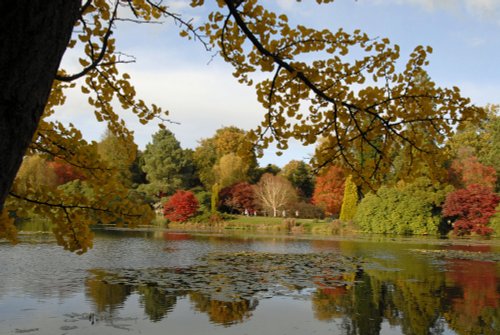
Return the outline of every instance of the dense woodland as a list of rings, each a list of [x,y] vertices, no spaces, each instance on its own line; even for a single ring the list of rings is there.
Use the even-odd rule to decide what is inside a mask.
[[[500,214],[495,214],[498,209],[500,184],[497,177],[500,167],[500,119],[498,106],[488,106],[488,118],[478,123],[471,123],[448,139],[441,152],[448,157],[438,171],[422,164],[418,174],[409,179],[401,178],[399,169],[406,164],[404,155],[395,156],[391,172],[383,176],[376,190],[354,183],[351,170],[340,162],[315,170],[306,162],[294,160],[282,167],[273,165],[259,166],[256,153],[244,150],[247,132],[236,127],[221,128],[210,138],[201,139],[195,149],[184,149],[171,131],[163,129],[155,133],[144,151],[140,151],[130,138],[126,140],[117,137],[108,131],[96,145],[100,157],[125,193],[115,195],[114,201],[119,202],[124,198],[138,206],[148,206],[171,222],[219,222],[229,215],[266,216],[290,218],[307,218],[335,220],[352,225],[359,231],[386,234],[445,234],[451,231],[455,235],[489,235],[500,232]],[[22,192],[30,187],[55,188],[73,197],[83,198],[91,206],[98,196],[93,188],[88,185],[85,174],[76,167],[49,155],[37,153],[26,157],[16,180],[16,189]],[[30,211],[26,218],[44,214]],[[109,221],[114,224],[123,224],[118,221]],[[321,152],[321,142],[316,153]]]

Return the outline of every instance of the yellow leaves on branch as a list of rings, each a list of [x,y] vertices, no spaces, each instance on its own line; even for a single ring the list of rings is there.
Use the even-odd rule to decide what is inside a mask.
[[[69,250],[81,253],[92,247],[92,233],[89,227],[92,224],[107,224],[126,225],[130,227],[150,223],[153,213],[150,207],[132,194],[119,178],[120,172],[117,167],[101,159],[95,142],[87,143],[82,137],[80,132],[72,126],[67,127],[57,122],[49,122],[42,120],[33,143],[20,171],[5,205],[5,213],[14,213],[19,220],[36,216],[49,220],[53,225],[53,230],[59,244]],[[72,181],[54,185],[55,181],[47,179],[52,172],[50,163],[43,163],[49,161],[69,167],[77,177]],[[125,134],[120,135],[121,147],[134,146],[132,136]],[[4,216],[0,223],[2,232],[9,222]],[[38,156],[38,163],[30,166],[24,166]],[[135,156],[131,156],[127,166],[131,163]],[[36,173],[33,169],[38,169]]]
[[[411,161],[424,162],[430,166],[438,166],[443,159],[440,148],[462,119],[478,119],[483,114],[482,110],[470,104],[469,99],[462,97],[458,90],[437,87],[425,70],[432,47],[417,46],[403,66],[397,63],[401,57],[399,45],[391,45],[389,38],[372,38],[358,29],[350,33],[340,29],[336,31],[312,29],[301,25],[291,26],[286,16],[277,14],[267,9],[264,1],[253,0],[241,2],[217,1],[223,10],[210,14],[208,23],[202,29],[210,38],[212,43],[219,46],[222,57],[234,67],[234,75],[241,83],[252,84],[252,73],[258,70],[270,73],[269,77],[255,84],[258,100],[267,111],[267,115],[253,137],[260,139],[263,149],[276,139],[278,149],[286,147],[287,140],[293,138],[310,145],[323,138],[323,145],[318,149],[314,162],[319,167],[334,162],[344,165],[353,170],[356,183],[376,187],[383,176],[393,169],[392,160],[395,154],[403,149],[407,151]],[[204,2],[192,1],[194,7]],[[318,4],[333,2],[317,0]],[[410,168],[407,174],[412,175],[414,169]]]

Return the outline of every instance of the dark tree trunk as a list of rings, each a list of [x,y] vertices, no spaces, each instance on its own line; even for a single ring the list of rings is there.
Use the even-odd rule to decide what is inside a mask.
[[[72,33],[74,24],[79,15],[81,0],[16,0],[14,1],[2,1],[0,5],[0,212],[2,211],[5,200],[22,161],[24,155],[34,135],[48,98],[54,78]]]

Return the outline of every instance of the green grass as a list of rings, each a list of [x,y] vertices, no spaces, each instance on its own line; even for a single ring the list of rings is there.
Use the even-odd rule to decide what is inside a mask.
[[[319,235],[325,235],[340,234],[353,232],[352,228],[348,225],[343,224],[338,221],[328,222],[324,220],[312,219],[302,219],[275,217],[269,217],[236,215],[232,218],[215,223],[202,222],[200,223],[189,222],[185,223],[169,223],[167,227],[176,229],[193,230],[205,229],[228,230],[259,231],[291,233],[305,233]]]

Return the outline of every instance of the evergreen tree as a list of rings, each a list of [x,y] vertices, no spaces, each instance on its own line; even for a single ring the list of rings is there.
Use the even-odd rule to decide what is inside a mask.
[[[281,174],[288,179],[297,190],[300,196],[307,200],[311,198],[313,194],[314,186],[314,177],[312,169],[308,164],[302,161],[297,160],[293,160],[286,164],[281,171]]]
[[[340,214],[340,220],[346,222],[353,220],[356,213],[358,198],[357,186],[353,181],[350,174],[345,181],[344,191],[344,195],[341,209]]]
[[[152,143],[148,144],[143,155],[144,162],[143,169],[149,184],[141,185],[139,189],[149,195],[159,197],[166,195],[172,194],[178,189],[190,187],[194,178],[194,165],[192,159],[192,151],[182,149],[179,143],[172,132],[163,128],[153,135]]]

